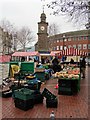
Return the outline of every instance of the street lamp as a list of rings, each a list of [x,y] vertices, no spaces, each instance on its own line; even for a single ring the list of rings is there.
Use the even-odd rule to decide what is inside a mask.
[[[17,34],[14,34],[13,37],[13,39],[14,51],[16,51],[17,41],[16,42],[17,36]]]
[[[63,34],[63,49],[64,51],[64,46],[65,34]]]

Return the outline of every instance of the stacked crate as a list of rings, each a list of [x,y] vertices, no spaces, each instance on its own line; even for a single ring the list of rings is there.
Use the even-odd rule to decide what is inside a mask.
[[[34,91],[26,88],[22,88],[14,91],[15,96],[14,101],[15,103],[15,107],[19,108],[26,111],[27,110],[34,107]]]
[[[59,79],[58,82],[58,87],[59,85],[58,90],[58,94],[61,95],[72,95],[77,94],[80,89],[79,84],[80,84],[79,81],[81,80],[73,79],[75,80],[70,79],[72,80],[68,79]]]
[[[57,98],[54,94],[51,93],[48,89],[44,88],[44,92],[43,90],[42,94],[46,99],[46,107],[49,108],[49,107],[52,108],[57,108],[58,103]]]

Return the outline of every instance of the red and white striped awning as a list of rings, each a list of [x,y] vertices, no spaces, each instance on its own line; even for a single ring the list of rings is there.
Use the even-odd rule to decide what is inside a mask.
[[[18,57],[22,56],[20,57],[25,56],[37,56],[41,55],[37,52],[39,51],[35,51],[33,52],[16,52],[11,55],[14,56],[20,56]]]
[[[71,47],[71,48],[66,49],[62,51],[61,50],[61,55],[70,56],[78,56],[83,55],[87,56],[87,53],[83,51],[76,49]]]
[[[53,56],[61,54],[62,51],[51,51],[50,55]]]

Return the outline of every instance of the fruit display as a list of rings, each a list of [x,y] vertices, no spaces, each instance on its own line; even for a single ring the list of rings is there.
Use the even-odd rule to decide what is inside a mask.
[[[78,68],[74,68],[72,69],[71,67],[67,69],[63,69],[62,71],[58,72],[55,73],[54,76],[62,79],[79,79],[80,75],[80,69]]]

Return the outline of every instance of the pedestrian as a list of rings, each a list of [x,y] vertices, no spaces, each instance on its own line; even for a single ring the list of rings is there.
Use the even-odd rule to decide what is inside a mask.
[[[70,64],[74,64],[74,61],[71,57]]]
[[[50,115],[50,120],[55,120],[55,115],[53,110]]]
[[[57,56],[54,56],[56,57],[52,60],[53,68],[54,73],[58,72],[58,66],[59,62]]]
[[[80,72],[82,76],[82,78],[85,78],[85,71],[86,65],[85,56],[81,56],[80,59]]]

